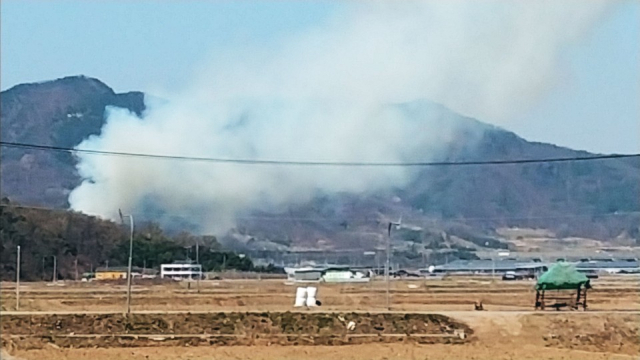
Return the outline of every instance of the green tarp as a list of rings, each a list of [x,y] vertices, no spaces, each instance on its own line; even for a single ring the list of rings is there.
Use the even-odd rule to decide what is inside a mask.
[[[562,262],[560,262],[555,264],[546,272],[541,275],[538,280],[536,286],[536,290],[546,290],[569,289],[577,289],[582,286],[588,286],[589,280],[585,275],[577,270],[573,264]]]

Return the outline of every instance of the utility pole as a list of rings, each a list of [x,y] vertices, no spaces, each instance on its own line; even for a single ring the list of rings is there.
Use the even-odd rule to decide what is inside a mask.
[[[391,310],[391,294],[390,296],[391,288],[391,282],[390,284],[391,272],[391,229],[394,225],[399,227],[402,222],[402,215],[397,222],[390,221],[387,230],[387,262],[385,271],[387,283],[387,310]]]
[[[202,275],[202,267],[200,266],[199,259],[199,241],[196,241],[196,264],[199,265],[199,271],[197,279],[197,293],[201,292],[200,291],[200,282]]]
[[[57,282],[57,256],[55,255],[53,255],[54,264],[53,265],[53,269],[52,282],[55,283]]]
[[[495,279],[495,256],[492,252],[492,279]]]
[[[16,275],[16,311],[19,311],[20,299],[20,266],[21,260],[20,262],[21,252],[21,248],[18,244],[17,249],[17,254]]]
[[[129,316],[131,309],[130,311],[131,305],[131,297],[132,275],[132,264],[133,242],[134,222],[133,215],[129,214],[130,215],[123,215],[119,208],[119,214],[121,219],[121,223],[124,224],[124,216],[129,216],[130,224],[130,233],[129,256],[128,261],[127,284],[127,297],[126,312]]]
[[[385,269],[386,291],[386,304],[387,310],[391,310],[390,301],[390,241],[391,237],[390,235],[391,231],[392,223],[389,223],[387,240],[386,247],[386,260]]]
[[[77,257],[74,262],[75,272],[75,280],[77,283],[78,279],[78,262]]]
[[[402,217],[396,222],[389,222],[388,227],[388,232],[386,252],[386,267],[385,271],[386,275],[386,302],[387,310],[389,311],[391,310],[390,293],[390,256],[391,244],[390,246],[391,238],[391,230],[394,225],[400,226]]]

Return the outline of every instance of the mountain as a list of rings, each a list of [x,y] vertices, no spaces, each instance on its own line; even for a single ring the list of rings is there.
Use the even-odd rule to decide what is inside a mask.
[[[320,196],[308,204],[293,207],[286,213],[267,213],[241,220],[236,231],[227,237],[228,244],[241,248],[280,251],[287,249],[364,249],[382,247],[387,221],[404,216],[400,234],[404,246],[396,247],[409,254],[422,251],[426,246],[471,249],[478,247],[502,247],[495,229],[506,226],[550,229],[557,237],[579,236],[607,240],[615,238],[640,240],[639,217],[631,213],[640,211],[640,158],[489,166],[428,167],[418,170],[413,182],[404,187],[377,194]],[[72,147],[88,136],[100,133],[106,105],[123,107],[139,115],[144,111],[144,94],[137,92],[118,94],[97,79],[75,76],[41,83],[18,85],[1,93],[1,141]],[[425,101],[400,105],[406,113],[417,121],[436,110],[442,118],[462,124],[450,146],[440,155],[442,161],[469,161],[580,157],[593,154],[544,143],[529,142],[513,133],[457,114],[445,108]],[[54,207],[68,207],[67,195],[80,181],[74,167],[75,159],[69,154],[2,147],[2,194],[19,203]]]
[[[99,134],[104,121],[104,111],[106,106],[116,106],[126,108],[140,115],[145,108],[143,92],[131,92],[118,94],[99,80],[82,76],[75,76],[39,83],[18,85],[0,93],[1,141],[65,147],[73,147],[89,136]],[[7,148],[2,148],[2,172],[1,183],[2,193],[22,203],[58,207],[68,206],[67,197],[70,190],[79,184],[80,180],[75,170],[75,161],[72,155],[65,153],[57,153]]]

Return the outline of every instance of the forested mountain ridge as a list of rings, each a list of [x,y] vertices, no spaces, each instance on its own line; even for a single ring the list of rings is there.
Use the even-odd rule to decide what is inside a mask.
[[[640,242],[640,222],[635,213],[640,211],[640,158],[572,162],[490,166],[430,167],[422,169],[407,186],[374,194],[336,194],[317,197],[307,204],[292,206],[287,213],[267,213],[255,218],[240,219],[237,228],[224,243],[240,248],[285,250],[298,248],[335,249],[375,248],[381,245],[384,220],[402,216],[407,225],[422,229],[418,237],[403,244],[409,249],[419,246],[434,234],[456,232],[463,227],[465,234],[496,235],[492,230],[503,225],[551,229],[558,237],[581,236],[607,240],[622,236]],[[99,80],[83,76],[76,76],[40,83],[18,85],[1,93],[1,141],[65,147],[73,147],[89,136],[99,134],[104,123],[104,111],[107,106],[123,107],[139,115],[145,111],[144,94],[137,92],[118,94]],[[81,182],[75,168],[76,160],[71,154],[3,147],[1,155],[1,194],[17,203],[63,209],[68,206],[67,194]],[[475,134],[472,142],[464,131],[442,153],[441,161],[486,161],[589,156],[593,154],[553,145],[528,141],[509,131],[481,123],[425,101],[405,105],[407,115],[418,121],[436,108],[448,119],[458,122]],[[94,227],[102,227],[107,233],[118,232],[105,224],[88,221],[88,228],[59,231],[55,235],[65,238],[75,231],[90,233]],[[86,249],[108,248],[109,240],[97,238]],[[55,240],[50,247],[66,247]]]

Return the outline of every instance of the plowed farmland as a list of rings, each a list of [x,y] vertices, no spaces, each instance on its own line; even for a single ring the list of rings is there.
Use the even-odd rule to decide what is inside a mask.
[[[132,315],[125,316],[126,286],[119,283],[29,283],[20,287],[20,311],[15,311],[15,288],[13,284],[2,284],[2,318],[1,329],[3,349],[20,359],[212,359],[261,359],[609,359],[631,359],[640,353],[640,294],[637,277],[606,277],[594,280],[587,310],[533,311],[533,283],[528,281],[507,282],[482,278],[453,278],[438,280],[392,281],[390,295],[391,311],[386,309],[386,285],[378,281],[361,284],[316,284],[322,306],[310,309],[293,308],[296,286],[286,285],[280,280],[248,280],[204,281],[197,283],[135,283],[132,296]],[[474,311],[474,303],[481,301],[485,311]]]

